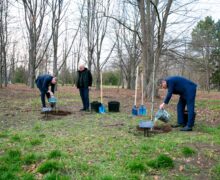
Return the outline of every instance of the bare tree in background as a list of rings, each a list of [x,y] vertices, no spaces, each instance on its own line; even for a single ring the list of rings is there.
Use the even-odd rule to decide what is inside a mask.
[[[87,0],[87,13],[86,22],[84,22],[86,27],[87,46],[88,50],[87,52],[88,54],[87,61],[88,65],[88,69],[92,70],[92,65],[95,48],[95,39],[94,41],[95,35],[95,16],[96,0]]]
[[[53,75],[57,76],[58,74],[58,65],[57,67],[58,59],[58,47],[59,33],[61,17],[61,13],[63,12],[63,7],[64,9],[63,2],[64,4],[63,0],[52,0],[50,6],[51,6],[52,18],[52,27],[53,45]]]
[[[28,0],[22,0],[23,2],[24,9],[25,13],[25,18],[26,26],[28,31],[29,51],[29,84],[31,88],[34,88],[34,85],[36,73],[35,71],[40,64],[40,63],[43,59],[49,45],[50,40],[51,38],[46,42],[48,42],[45,49],[44,50],[40,49],[41,47],[40,36],[41,38],[43,24],[46,12],[46,9],[48,4],[48,0],[39,0],[41,1],[32,0],[26,1]]]
[[[117,29],[116,32],[116,37],[117,43],[116,47],[117,51],[117,55],[119,60],[117,63],[125,78],[128,90],[129,89],[134,89],[135,85],[135,81],[136,69],[140,62],[140,42],[138,38],[138,34],[135,32],[138,32],[139,26],[139,20],[137,14],[136,15],[134,11],[134,16],[133,23],[135,23],[130,25],[130,27],[135,31],[131,31],[127,30],[124,26],[119,25],[118,31]],[[123,22],[123,24],[127,24],[129,23]]]
[[[82,58],[83,52],[84,52],[83,49],[84,49],[83,44],[83,35],[82,28],[80,28],[79,33],[78,40],[75,44],[75,47],[72,54],[72,71],[73,81],[73,85],[75,84],[76,86],[76,81],[77,73],[79,65],[79,63]]]
[[[9,78],[8,79],[12,82],[10,83],[14,83],[14,82],[15,76],[14,78],[15,74],[15,66],[16,60],[15,62],[16,57],[15,59],[16,50],[16,46],[17,42],[15,42],[13,43],[12,54],[10,60],[10,65]]]
[[[1,0],[0,5],[0,87],[2,87],[3,79],[4,81],[4,85],[6,88],[8,83],[7,76],[7,54],[8,36],[8,1],[6,0]]]
[[[76,40],[77,40],[78,34],[80,30],[82,21],[83,11],[85,3],[85,0],[84,0],[82,6],[80,10],[80,16],[77,28],[76,27],[75,34],[73,36],[71,42],[70,40],[70,45],[65,44],[67,45],[65,45],[65,50],[62,51],[65,52],[63,56],[62,61],[60,65],[59,67],[58,65],[57,73],[59,73],[59,72],[66,63],[70,53],[71,53],[72,48]],[[67,38],[67,34],[66,37],[66,39],[69,39],[71,38]],[[67,33],[67,29],[66,27],[66,31]],[[71,34],[73,34],[72,32]]]
[[[145,82],[144,80],[145,93],[148,97],[151,96],[152,88],[152,84],[156,82],[152,82],[153,65],[154,59],[155,58],[156,67],[155,70],[156,72],[159,63],[159,59],[161,55],[166,27],[167,27],[167,22],[173,0],[169,0],[163,3],[162,7],[162,11],[159,13],[158,7],[159,5],[162,1],[156,0],[153,2],[150,0],[137,0],[138,5],[140,13],[141,22],[142,40],[142,59],[144,66],[144,76]],[[160,14],[162,14],[162,18],[161,19]]]
[[[110,0],[106,1],[108,2],[101,0],[98,1],[96,2],[97,1],[92,2],[94,3],[92,8],[93,8],[92,12],[94,13],[93,26],[93,32],[89,31],[92,33],[93,42],[91,44],[96,45],[92,47],[94,52],[94,54],[92,60],[94,65],[94,69],[96,73],[96,89],[100,89],[100,74],[102,70],[108,61],[115,46],[115,44],[113,41],[113,45],[110,45],[110,50],[108,51],[106,56],[104,60],[101,63],[101,56],[103,52],[103,48],[104,40],[106,39],[107,35],[107,29],[109,21],[109,19],[108,17],[104,17],[103,14],[108,16],[110,12]]]

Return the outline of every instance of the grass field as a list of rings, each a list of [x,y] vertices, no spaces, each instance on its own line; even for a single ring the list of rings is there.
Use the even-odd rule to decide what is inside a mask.
[[[133,101],[133,91],[114,88],[110,88],[104,89],[104,103],[107,107],[107,102],[111,100],[118,100],[121,104],[121,113],[113,113],[99,114],[87,112],[78,112],[81,107],[81,103],[77,89],[70,87],[59,87],[56,96],[58,98],[57,109],[70,112],[71,114],[64,116],[49,115],[47,119],[39,112],[41,107],[39,93],[36,89],[32,90],[23,85],[11,85],[7,88],[0,89],[0,180],[20,179],[29,180],[35,179],[56,180],[82,179],[89,180],[119,180],[126,179],[130,180],[141,179],[150,179],[154,180],[167,179],[185,180],[204,179],[220,179],[220,93],[216,92],[207,93],[205,92],[198,92],[196,103],[196,110],[197,114],[195,127],[192,132],[180,132],[178,128],[168,132],[151,133],[149,137],[144,137],[143,132],[138,131],[136,127],[140,120],[149,120],[149,117],[132,117],[131,112]],[[176,105],[177,97],[174,97],[167,109],[172,115],[171,124],[176,122]],[[99,92],[93,89],[90,94],[90,101],[99,100]],[[155,111],[162,100],[156,99]],[[147,108],[150,109],[150,102],[146,102]],[[159,122],[157,126],[163,126],[163,122]],[[160,93],[164,95],[164,90]]]

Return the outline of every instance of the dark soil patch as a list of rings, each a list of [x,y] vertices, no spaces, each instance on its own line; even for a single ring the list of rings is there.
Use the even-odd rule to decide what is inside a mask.
[[[124,123],[118,123],[114,124],[105,125],[102,127],[117,127],[124,126]]]
[[[155,126],[154,126],[152,130],[149,130],[150,133],[156,133],[154,134],[161,133],[167,133],[171,131],[172,131],[172,127],[170,125],[166,124],[165,125]],[[144,131],[144,128],[139,128],[141,127],[137,126],[137,130],[140,131]]]
[[[72,112],[60,110],[56,110],[58,111],[52,111],[48,112],[48,115],[61,116],[66,116],[72,114]],[[41,114],[46,114],[43,112],[41,112]]]
[[[161,133],[167,133],[171,131],[172,131],[172,127],[168,124],[164,124],[166,125],[154,126],[154,127],[152,131],[156,133],[156,132]]]

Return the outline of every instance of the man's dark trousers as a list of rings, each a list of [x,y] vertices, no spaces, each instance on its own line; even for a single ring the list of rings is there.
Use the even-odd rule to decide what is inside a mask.
[[[83,104],[83,110],[89,110],[89,88],[79,88],[80,94]]]
[[[177,112],[178,124],[187,125],[188,127],[192,127],[194,126],[195,110],[195,102],[196,92],[196,88],[190,88],[192,89],[188,90],[187,96],[186,98],[182,97],[179,98],[179,101],[177,105]],[[185,122],[184,117],[185,106],[187,106],[188,116],[188,122]]]
[[[46,107],[45,96],[46,94],[47,99],[50,98],[50,94],[48,93],[43,92],[45,91],[41,91],[41,97],[42,107]]]

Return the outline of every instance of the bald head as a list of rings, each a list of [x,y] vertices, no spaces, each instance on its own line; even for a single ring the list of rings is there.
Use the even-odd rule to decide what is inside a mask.
[[[53,77],[51,82],[52,84],[56,84],[57,80],[57,78],[55,77]]]
[[[85,68],[85,66],[84,65],[80,65],[79,67],[79,71],[83,71]]]

